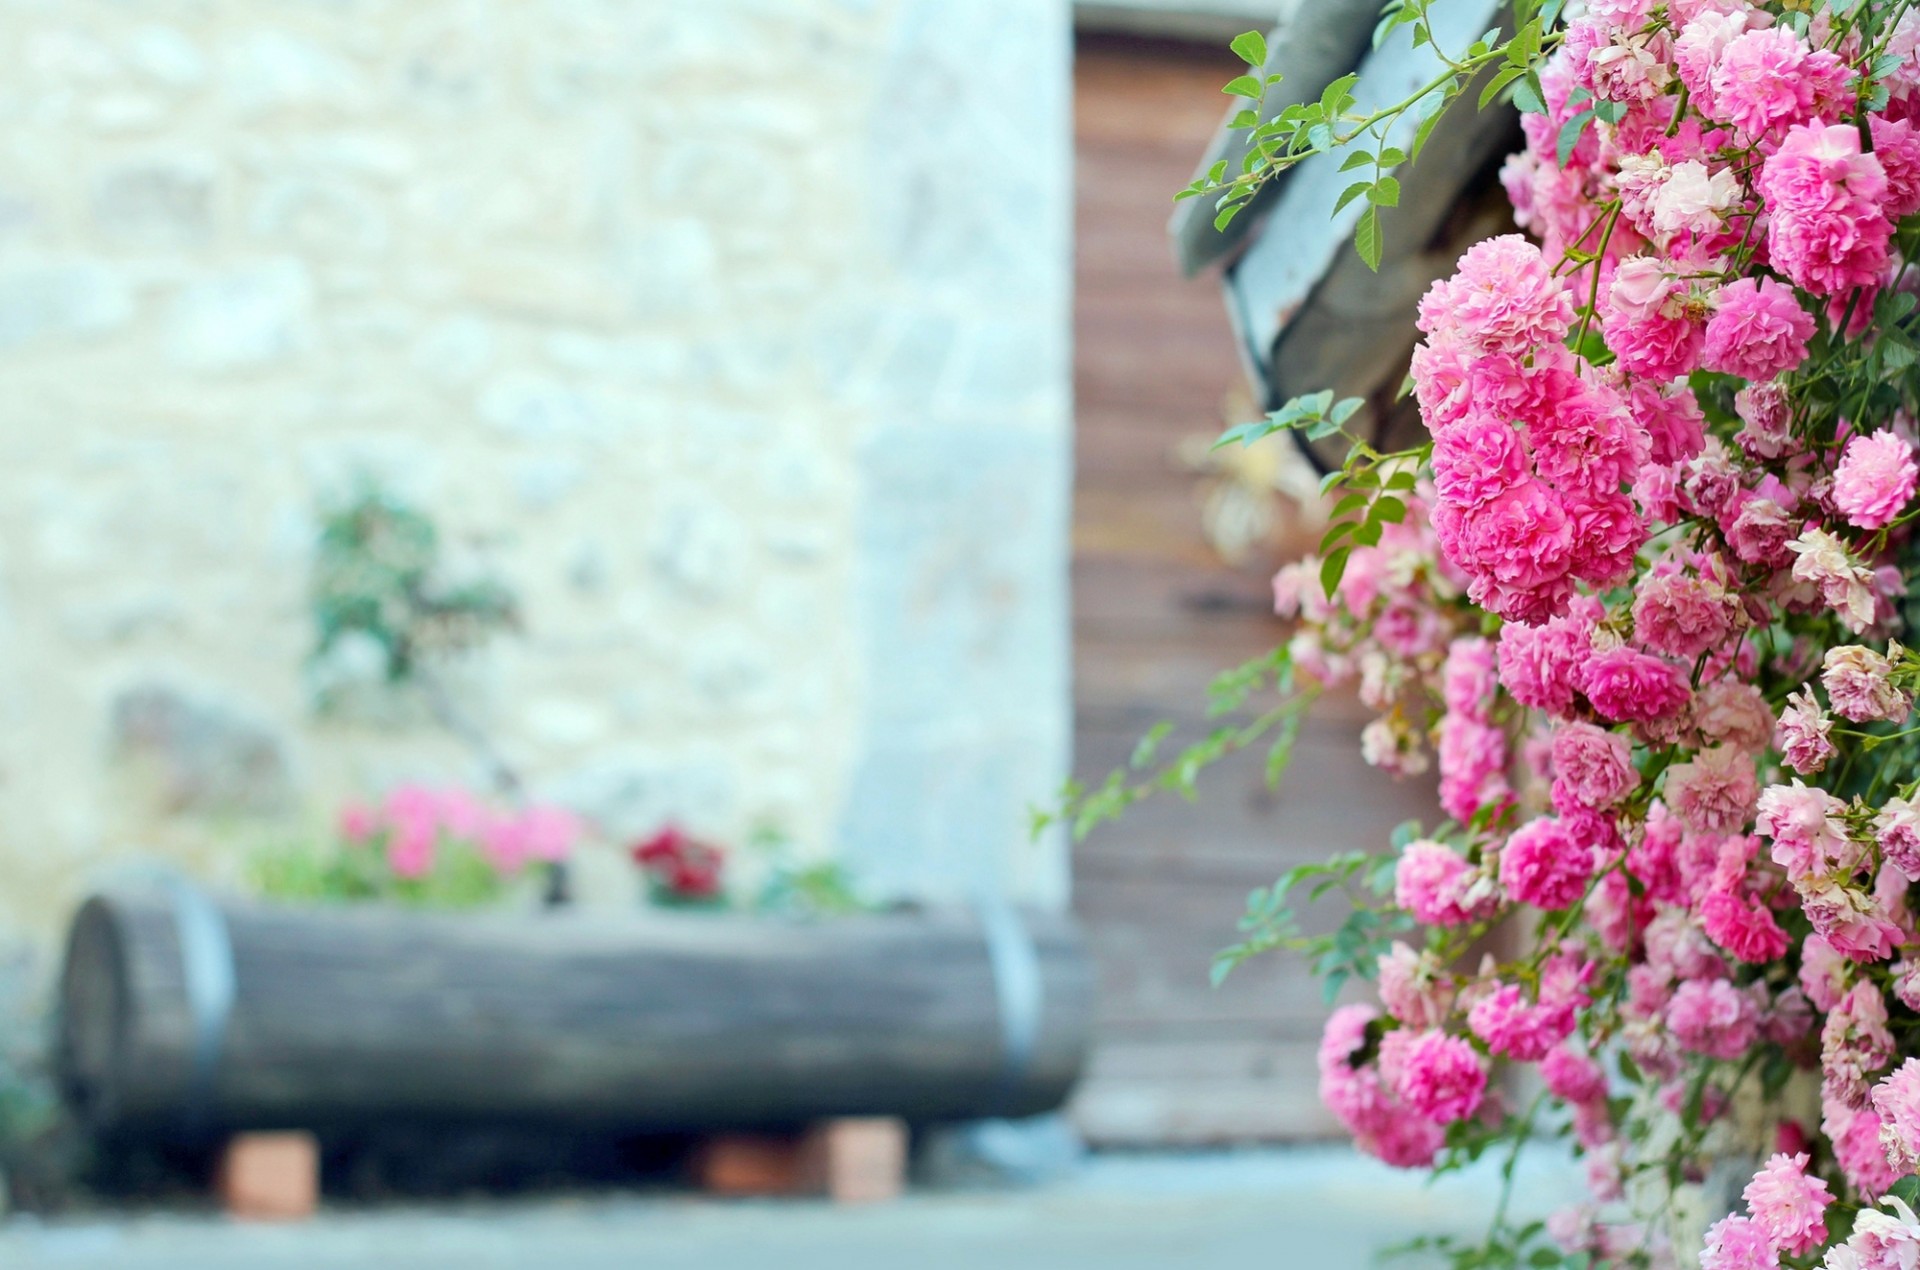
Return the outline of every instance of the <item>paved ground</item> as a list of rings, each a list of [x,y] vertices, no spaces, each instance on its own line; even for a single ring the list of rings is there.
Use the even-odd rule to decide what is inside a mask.
[[[469,1208],[337,1210],[299,1227],[239,1227],[209,1217],[177,1215],[40,1224],[20,1218],[0,1229],[0,1266],[10,1270],[609,1270],[896,1270],[1199,1270],[1248,1266],[1351,1270],[1376,1264],[1376,1250],[1419,1231],[1475,1230],[1488,1214],[1495,1186],[1489,1171],[1430,1185],[1329,1148],[1250,1155],[1098,1157],[1067,1181],[1017,1193],[920,1194],[891,1205],[851,1211],[813,1203],[720,1203],[677,1198],[601,1198]],[[1542,1150],[1541,1161],[1523,1169],[1516,1209],[1537,1215],[1578,1191],[1577,1176]]]

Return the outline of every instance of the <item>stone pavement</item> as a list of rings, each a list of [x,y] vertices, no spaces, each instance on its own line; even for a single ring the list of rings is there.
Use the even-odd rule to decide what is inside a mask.
[[[1068,1181],[1018,1192],[920,1193],[892,1205],[846,1210],[811,1202],[717,1202],[678,1197],[603,1197],[476,1206],[331,1210],[315,1223],[292,1227],[236,1226],[203,1214],[89,1218],[42,1224],[22,1218],[0,1227],[0,1266],[10,1270],[623,1270],[866,1270],[1161,1270],[1252,1265],[1281,1269],[1354,1270],[1376,1264],[1378,1250],[1419,1231],[1473,1231],[1485,1220],[1497,1187],[1491,1169],[1429,1185],[1333,1148],[1212,1155],[1096,1157]],[[1543,1147],[1522,1171],[1515,1212],[1538,1215],[1579,1191],[1578,1173]]]

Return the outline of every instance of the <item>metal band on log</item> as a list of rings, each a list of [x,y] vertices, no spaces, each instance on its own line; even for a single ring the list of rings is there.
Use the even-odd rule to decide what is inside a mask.
[[[96,1129],[188,1139],[234,1130],[447,1121],[519,1122],[596,1131],[663,1132],[797,1125],[829,1116],[890,1115],[925,1121],[1036,1114],[1060,1106],[1084,1064],[1092,1019],[1093,971],[1068,918],[998,906],[896,911],[809,921],[705,914],[592,915],[577,913],[443,915],[372,906],[301,908],[218,901],[180,881],[112,890],[89,899],[73,921],[61,986],[59,1073],[69,1103]]]

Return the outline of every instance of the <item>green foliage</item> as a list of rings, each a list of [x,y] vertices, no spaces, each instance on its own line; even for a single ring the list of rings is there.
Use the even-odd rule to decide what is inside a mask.
[[[347,500],[323,514],[311,573],[310,602],[316,637],[309,664],[319,663],[349,638],[368,640],[380,649],[386,681],[399,684],[416,676],[431,658],[476,648],[497,633],[517,627],[517,606],[513,594],[499,581],[486,577],[451,579],[443,559],[440,535],[432,520],[423,512],[365,478]]]
[[[1267,774],[1270,787],[1277,787],[1297,737],[1302,716],[1317,695],[1317,688],[1297,686],[1290,656],[1284,644],[1216,677],[1208,689],[1208,718],[1221,719],[1243,712],[1250,698],[1271,695],[1275,703],[1242,723],[1221,723],[1156,768],[1162,747],[1175,730],[1171,723],[1158,723],[1137,742],[1126,767],[1112,771],[1102,782],[1090,788],[1077,781],[1067,781],[1054,808],[1033,810],[1030,829],[1036,836],[1055,824],[1066,824],[1078,841],[1099,825],[1119,818],[1129,807],[1157,792],[1171,792],[1194,801],[1200,774],[1219,760],[1264,741],[1268,744]]]
[[[1281,431],[1299,432],[1312,442],[1341,434],[1351,443],[1341,469],[1329,474],[1322,482],[1322,496],[1343,488],[1349,491],[1333,506],[1330,525],[1319,546],[1324,591],[1331,597],[1340,581],[1353,548],[1378,545],[1386,525],[1404,522],[1408,509],[1404,496],[1415,488],[1417,464],[1425,459],[1430,446],[1409,453],[1381,454],[1362,438],[1346,431],[1346,425],[1365,403],[1359,397],[1336,400],[1330,389],[1294,398],[1259,421],[1241,424],[1226,431],[1214,444],[1215,449],[1237,443],[1251,444]]]
[[[474,844],[443,838],[436,847],[434,867],[421,878],[400,878],[391,871],[379,844],[325,843],[303,840],[280,844],[256,853],[249,865],[251,886],[263,897],[279,901],[323,904],[382,901],[433,909],[470,909],[497,902],[506,894],[507,884]]]
[[[1211,978],[1216,986],[1241,963],[1263,953],[1285,949],[1299,952],[1312,960],[1315,975],[1321,978],[1324,997],[1330,1004],[1351,978],[1371,979],[1378,960],[1397,936],[1413,928],[1410,918],[1375,905],[1391,893],[1396,856],[1350,852],[1290,869],[1271,886],[1255,889],[1248,897],[1247,908],[1238,925],[1242,941],[1217,953],[1211,966]],[[1344,893],[1351,910],[1333,931],[1311,935],[1303,933],[1295,905],[1302,900],[1311,906],[1336,889]]]
[[[1548,1237],[1543,1221],[1533,1221],[1517,1226],[1501,1225],[1483,1239],[1470,1240],[1448,1235],[1418,1237],[1388,1250],[1390,1256],[1403,1257],[1419,1254],[1439,1255],[1451,1270],[1589,1270],[1593,1265],[1591,1254],[1585,1252],[1567,1253]]]
[[[844,865],[834,861],[800,865],[790,864],[775,865],[758,896],[757,905],[761,910],[809,917],[836,916],[871,911],[875,906],[862,896]]]
[[[1370,173],[1341,194],[1340,208],[1364,195],[1368,203],[1354,226],[1354,248],[1370,269],[1378,269],[1385,251],[1380,209],[1399,204],[1399,183],[1392,171],[1419,158],[1438,120],[1457,98],[1478,84],[1477,104],[1481,110],[1508,96],[1523,110],[1545,113],[1544,92],[1539,78],[1546,56],[1559,41],[1560,0],[1513,0],[1513,35],[1503,40],[1498,30],[1489,31],[1459,53],[1444,51],[1435,40],[1429,10],[1441,0],[1387,0],[1373,37],[1376,46],[1405,29],[1414,48],[1430,48],[1444,70],[1406,97],[1368,112],[1356,110],[1357,74],[1346,74],[1330,82],[1317,101],[1295,102],[1269,112],[1265,97],[1282,76],[1258,74],[1266,62],[1267,46],[1259,32],[1247,32],[1233,40],[1232,50],[1256,72],[1236,76],[1222,91],[1256,104],[1233,117],[1231,127],[1248,133],[1246,154],[1235,173],[1224,159],[1175,195],[1175,199],[1211,198],[1216,229],[1224,230],[1269,182],[1308,157],[1353,148],[1341,171],[1368,168]],[[1417,120],[1410,142],[1390,143],[1405,121]],[[1596,116],[1609,119],[1610,102],[1583,113],[1580,128]],[[1563,134],[1563,152],[1571,149],[1580,131],[1571,124],[1571,139]]]

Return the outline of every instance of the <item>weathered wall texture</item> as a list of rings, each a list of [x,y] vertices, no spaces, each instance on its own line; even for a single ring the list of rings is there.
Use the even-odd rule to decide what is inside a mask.
[[[467,675],[488,726],[536,787],[631,832],[671,815],[728,837],[768,820],[886,888],[961,891],[994,883],[1057,902],[1066,888],[1059,844],[1027,844],[1024,809],[1057,786],[1066,750],[1068,35],[1065,0],[147,0],[0,1],[0,541],[0,935],[50,936],[85,883],[143,850],[225,879],[262,834],[403,777],[478,779],[467,752],[423,724],[396,731],[313,719],[299,670],[310,636],[302,590],[315,501],[363,466],[387,477],[520,591],[529,626]],[[610,861],[587,881],[632,892]]]

